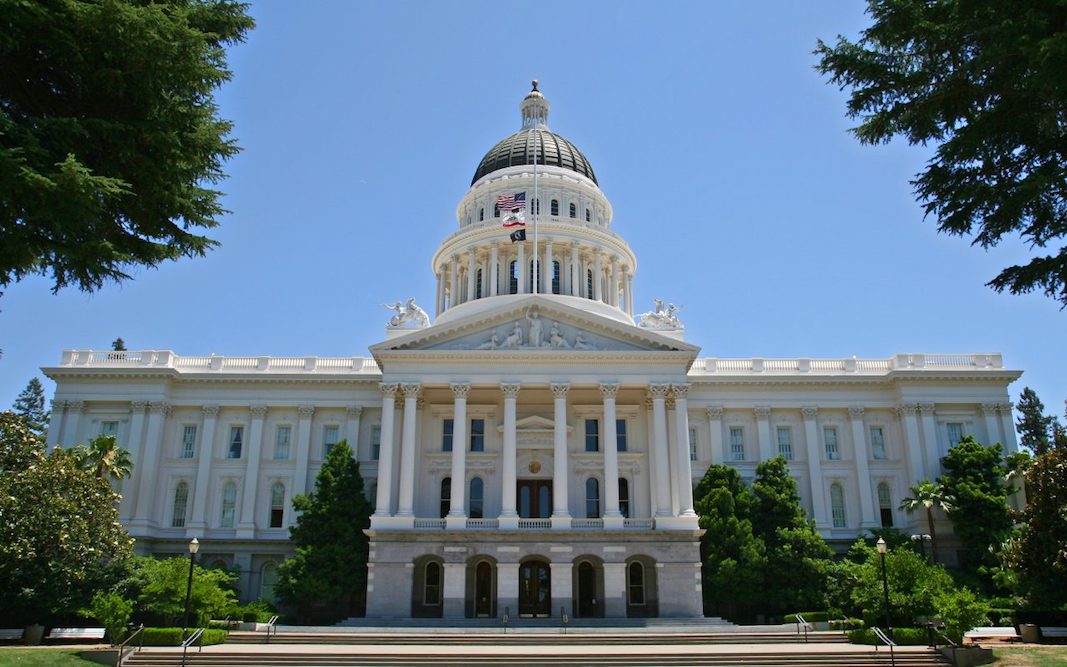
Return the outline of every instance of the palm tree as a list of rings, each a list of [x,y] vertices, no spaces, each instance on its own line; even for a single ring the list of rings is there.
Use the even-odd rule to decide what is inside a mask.
[[[946,493],[945,488],[940,482],[932,482],[928,480],[921,480],[919,484],[910,488],[913,497],[904,498],[899,508],[909,514],[921,507],[925,509],[927,517],[931,542],[932,560],[935,564],[938,560],[936,535],[933,515],[933,508],[938,507],[947,512],[954,510],[954,498]]]
[[[121,479],[131,477],[133,464],[128,450],[117,445],[114,435],[102,435],[91,440],[82,460],[82,466],[95,472],[97,477],[103,479],[110,478]]]

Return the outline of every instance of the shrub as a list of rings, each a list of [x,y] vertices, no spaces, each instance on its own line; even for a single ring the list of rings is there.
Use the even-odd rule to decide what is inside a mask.
[[[988,617],[991,624],[995,626],[1001,626],[1005,627],[1014,625],[1014,620],[1015,610],[1010,608],[991,608],[988,613]]]
[[[181,644],[182,638],[182,628],[172,627],[145,627],[144,632],[144,638],[143,645],[148,646],[177,646]],[[219,644],[224,642],[228,633],[224,630],[220,629],[208,628],[204,633],[202,640],[203,645]]]
[[[911,628],[903,627],[893,629],[893,639],[896,644],[904,646],[928,645],[928,632],[926,628]],[[857,644],[876,645],[882,644],[871,629],[857,629],[848,631],[849,642]]]
[[[829,628],[832,630],[847,630],[862,629],[865,625],[863,620],[858,618],[849,618],[845,619],[829,620]]]
[[[803,617],[808,623],[825,622],[829,620],[829,613],[824,611],[818,612],[799,612],[799,615]],[[797,623],[797,614],[789,614],[784,617],[784,623]]]
[[[945,634],[954,642],[958,643],[962,642],[963,634],[971,629],[984,623],[990,606],[984,601],[980,599],[970,590],[966,588],[960,588],[955,590],[943,592],[935,596],[934,603],[938,615],[945,624]]]
[[[106,628],[108,636],[114,645],[122,642],[126,634],[126,626],[131,616],[133,609],[133,602],[126,600],[119,594],[113,592],[107,593],[99,592],[93,596],[90,607],[87,611],[88,615],[100,622]]]

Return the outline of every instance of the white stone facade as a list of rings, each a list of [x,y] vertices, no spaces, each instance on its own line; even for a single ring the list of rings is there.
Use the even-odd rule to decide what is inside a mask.
[[[1007,386],[1021,373],[1005,369],[998,354],[948,355],[903,354],[887,359],[701,359],[698,346],[685,342],[676,310],[661,306],[636,323],[631,289],[637,259],[623,239],[610,230],[611,206],[591,177],[557,164],[546,147],[537,165],[511,164],[478,178],[457,209],[459,230],[445,239],[431,263],[437,279],[433,324],[399,316],[367,358],[188,357],[165,351],[119,352],[69,351],[47,373],[57,384],[48,444],[66,447],[109,431],[134,454],[135,476],[123,482],[121,514],[142,553],[178,553],[196,535],[205,561],[241,567],[244,598],[269,594],[273,569],[291,551],[286,530],[295,520],[290,498],[311,488],[327,447],[343,437],[354,447],[374,505],[367,614],[380,617],[533,615],[537,616],[701,616],[699,532],[692,490],[710,464],[732,464],[749,480],[759,462],[781,454],[788,459],[805,507],[824,536],[841,547],[871,527],[920,525],[895,508],[919,479],[936,477],[950,440],[971,432],[981,441],[1016,446]],[[529,218],[526,243],[510,243],[492,209],[498,195],[523,191],[542,202],[536,238]],[[547,104],[536,90],[523,101],[524,127],[536,145],[548,146]],[[533,278],[535,254],[546,271]]]

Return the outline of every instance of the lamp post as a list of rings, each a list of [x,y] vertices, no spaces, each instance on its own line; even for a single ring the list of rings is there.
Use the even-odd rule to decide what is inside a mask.
[[[883,537],[879,537],[877,544],[877,550],[880,556],[885,610],[885,622],[887,634],[892,638],[892,631],[890,625],[889,596],[887,575],[886,570],[886,561],[887,545]]]
[[[920,551],[925,563],[926,559],[925,543],[932,540],[931,535],[927,534],[914,534],[910,536],[913,542],[918,542],[920,547]]]
[[[188,544],[188,550],[190,557],[190,562],[186,596],[185,601],[185,606],[182,635],[183,641],[186,637],[186,633],[189,623],[189,616],[191,592],[193,577],[195,558],[199,548],[199,543],[198,539],[194,537]]]

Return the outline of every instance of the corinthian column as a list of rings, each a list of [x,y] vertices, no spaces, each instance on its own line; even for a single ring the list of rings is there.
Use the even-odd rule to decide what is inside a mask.
[[[383,395],[380,431],[380,444],[378,466],[378,476],[375,511],[372,519],[392,516],[391,502],[393,479],[393,451],[395,412],[395,396],[399,385],[395,383],[380,383],[379,388]]]
[[[669,467],[669,456],[667,444],[667,433],[665,401],[670,389],[670,385],[664,384],[651,384],[649,390],[652,398],[653,416],[653,431],[654,435],[653,452],[657,462],[655,471],[656,481],[656,517],[670,517],[672,509],[670,476]]]
[[[689,385],[685,385],[673,385],[672,389],[674,395],[676,407],[675,412],[676,416],[675,463],[675,478],[674,482],[678,490],[679,516],[696,518],[693,506],[693,497],[688,418],[687,396]]]
[[[402,385],[404,397],[399,494],[397,517],[414,517],[413,504],[415,461],[415,448],[416,412],[418,397],[421,390],[421,385],[414,383]]]
[[[566,529],[570,527],[570,516],[568,508],[568,485],[567,416],[567,396],[570,385],[563,383],[552,383],[550,387],[554,397],[553,488],[553,504],[552,525],[553,529]]]
[[[601,383],[600,388],[603,399],[604,440],[603,444],[604,462],[604,495],[605,499],[604,528],[609,529],[622,529],[624,522],[619,507],[618,478],[619,480],[617,441],[616,408],[615,400],[619,387],[618,383]]]
[[[494,242],[491,246],[490,251],[489,268],[489,289],[488,296],[499,296],[499,244]]]
[[[467,400],[471,387],[469,383],[453,383],[451,387],[454,397],[453,431],[452,452],[450,510],[446,519],[447,528],[454,529],[466,528],[465,494],[466,486],[465,471],[465,456],[467,444]]]
[[[827,519],[821,464],[821,453],[819,445],[817,424],[816,419],[818,411],[817,407],[803,407],[802,412],[805,430],[805,436],[809,474],[809,480],[813,513],[817,528],[821,530],[829,530],[829,523]]]
[[[499,522],[499,528],[518,528],[518,515],[516,511],[516,487],[517,483],[516,460],[516,411],[517,397],[521,386],[517,383],[502,383],[501,388],[504,395],[504,428],[503,439],[501,512]]]
[[[871,528],[879,526],[879,521],[875,514],[868,460],[868,450],[866,444],[866,436],[863,420],[864,408],[859,406],[851,406],[849,410],[855,454],[855,460],[858,484],[860,495],[861,519],[861,528]]]

